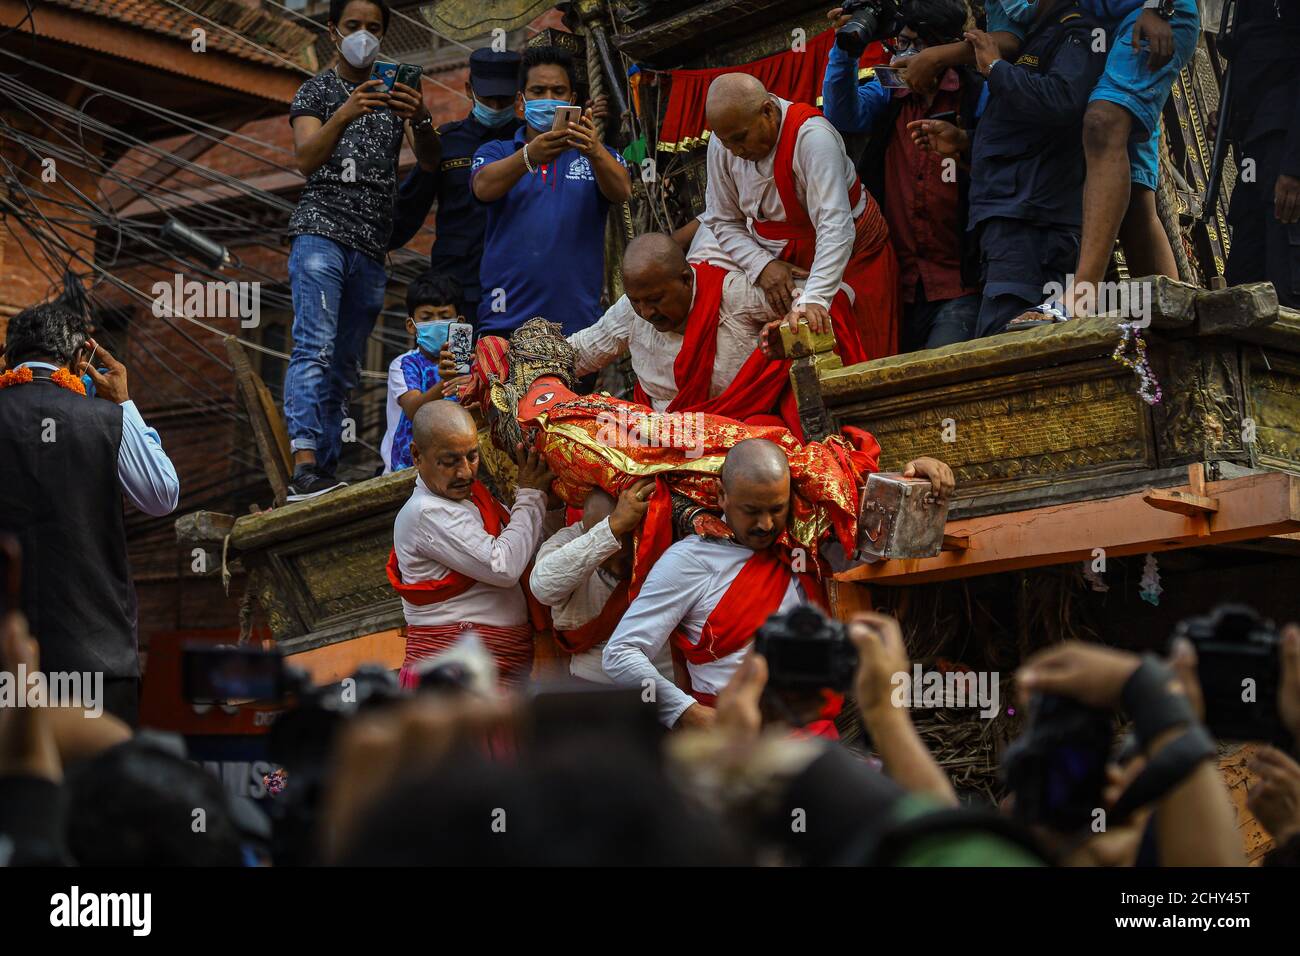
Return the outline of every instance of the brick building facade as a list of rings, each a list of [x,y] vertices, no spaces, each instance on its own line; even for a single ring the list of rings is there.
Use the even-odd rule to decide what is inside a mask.
[[[0,0],[0,31],[15,27],[22,82],[41,99],[14,86],[0,89],[0,120],[23,136],[0,139],[0,198],[6,203],[0,233],[0,340],[9,316],[56,293],[66,265],[90,288],[97,338],[128,367],[132,397],[160,436],[182,479],[179,515],[201,509],[236,514],[272,503],[246,418],[238,404],[222,337],[240,336],[278,403],[292,323],[283,232],[303,180],[294,163],[286,106],[303,79],[328,64],[329,48],[318,28],[274,4],[248,0],[186,0],[187,13],[165,0],[50,0],[28,18],[24,0]],[[238,633],[242,575],[235,573],[227,596],[219,579],[220,554],[197,557],[176,545],[173,516],[156,520],[127,509],[130,555],[139,595],[141,648],[160,635],[202,632]],[[425,98],[437,124],[464,116],[467,46],[441,40],[406,16],[388,54],[426,65]],[[257,283],[261,309],[255,325],[231,315],[158,316],[151,307],[155,283],[171,284],[186,279]],[[431,223],[407,248],[391,256],[388,305],[367,351],[365,369],[380,374],[405,344],[404,282],[422,270],[434,234]],[[375,472],[383,426],[384,384],[374,375],[364,379],[352,406],[358,440],[345,454],[344,465],[355,479]],[[231,262],[219,271],[162,231],[169,219],[178,221],[227,248]],[[553,10],[511,43],[559,21]],[[42,183],[42,159],[53,157],[56,176]],[[402,154],[402,171],[414,164],[408,147]],[[204,51],[194,49],[199,29],[204,30]],[[415,55],[422,34],[430,55]]]

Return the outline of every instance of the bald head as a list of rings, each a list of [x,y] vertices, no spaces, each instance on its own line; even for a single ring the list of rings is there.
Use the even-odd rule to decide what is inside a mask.
[[[660,232],[649,232],[636,237],[628,245],[624,253],[622,269],[625,282],[631,279],[634,283],[661,277],[677,277],[687,266],[687,260],[680,246],[667,234]]]
[[[478,436],[474,421],[470,414],[456,402],[444,400],[428,401],[417,410],[413,423],[411,456],[422,481],[431,493],[453,500],[465,500],[471,495],[479,464]]]
[[[788,459],[784,451],[776,444],[765,439],[753,438],[741,441],[730,449],[725,457],[720,477],[724,490],[732,493],[740,483],[765,484],[788,482],[790,475]]]
[[[624,291],[635,312],[661,333],[683,333],[691,307],[693,295],[693,274],[680,246],[668,234],[653,232],[638,236],[629,243],[623,257],[622,268]]]
[[[737,542],[755,550],[762,550],[774,544],[785,529],[790,511],[790,474],[788,460],[780,446],[764,439],[747,439],[732,447],[726,455],[720,477],[722,487],[719,498],[726,520]]]
[[[757,162],[771,153],[777,142],[781,120],[780,108],[775,99],[769,95],[761,82],[748,74],[730,73],[717,78],[710,86],[706,101],[706,117],[713,136],[727,150],[741,160]]]
[[[434,453],[437,447],[446,443],[451,439],[476,436],[477,431],[473,418],[459,403],[444,400],[427,402],[419,408],[413,421],[413,443],[427,454]]]
[[[711,126],[716,126],[718,121],[735,117],[753,119],[769,99],[767,89],[756,77],[743,73],[728,73],[716,78],[710,85],[706,99],[706,118]]]

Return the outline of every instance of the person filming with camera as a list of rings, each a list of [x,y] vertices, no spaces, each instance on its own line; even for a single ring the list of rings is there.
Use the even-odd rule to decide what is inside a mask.
[[[984,77],[967,65],[946,70],[937,88],[927,94],[908,89],[897,72],[925,48],[960,41],[968,13],[963,0],[904,0],[891,20],[871,19],[875,31],[898,29],[897,34],[883,40],[894,54],[889,68],[878,68],[871,81],[858,85],[860,43],[872,38],[851,32],[867,11],[858,4],[832,9],[827,16],[837,29],[837,41],[830,51],[822,88],[824,116],[843,134],[866,133],[871,137],[858,167],[864,185],[880,202],[898,262],[903,310],[901,341],[903,351],[937,347],[972,339],[979,308],[977,246],[966,233],[966,202],[970,175],[957,164],[919,148],[907,131],[909,122],[945,116],[964,129],[972,128],[985,84]]]

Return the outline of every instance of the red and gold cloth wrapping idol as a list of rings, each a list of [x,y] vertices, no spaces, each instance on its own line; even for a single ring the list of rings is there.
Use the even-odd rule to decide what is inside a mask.
[[[636,544],[631,590],[635,595],[652,563],[672,543],[671,496],[674,492],[707,509],[718,510],[718,476],[727,450],[745,439],[769,439],[787,452],[793,485],[792,515],[784,546],[804,549],[809,569],[820,571],[817,546],[833,534],[848,555],[856,548],[858,504],[867,475],[878,469],[879,446],[870,434],[853,428],[849,438],[833,436],[823,441],[800,443],[785,427],[749,425],[704,413],[659,413],[637,404],[604,395],[577,396],[553,375],[536,379],[518,404],[517,418],[526,435],[533,432],[535,445],[557,477],[553,489],[569,505],[579,507],[594,486],[614,496],[646,476],[656,478],[656,488]]]

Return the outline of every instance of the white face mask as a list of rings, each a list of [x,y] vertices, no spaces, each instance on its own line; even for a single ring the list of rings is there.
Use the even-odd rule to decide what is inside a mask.
[[[380,44],[379,39],[364,29],[360,29],[341,39],[340,52],[349,65],[357,69],[364,69],[370,67],[377,57]]]

